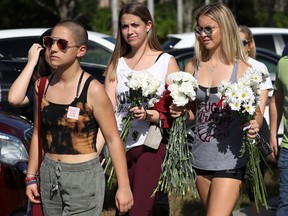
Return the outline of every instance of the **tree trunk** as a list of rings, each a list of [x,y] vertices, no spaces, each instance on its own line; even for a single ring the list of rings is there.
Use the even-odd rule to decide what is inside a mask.
[[[148,1],[148,6],[147,6],[149,10],[153,20],[154,20],[154,0],[148,0],[147,3]]]
[[[184,26],[185,30],[183,31],[187,32],[191,32],[192,30],[192,21],[193,23],[192,13],[194,6],[194,1],[192,0],[185,0],[184,7],[184,12],[185,10],[184,15],[185,13],[184,20]]]
[[[112,0],[111,4],[112,16],[112,25],[113,37],[116,38],[118,29],[118,5],[117,0]]]
[[[181,0],[177,0],[177,33],[182,33],[183,31],[183,1]]]

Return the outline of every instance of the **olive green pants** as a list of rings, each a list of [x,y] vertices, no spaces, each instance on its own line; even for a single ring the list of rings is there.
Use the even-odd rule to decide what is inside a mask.
[[[72,164],[64,163],[50,159],[49,157],[45,156],[41,166],[40,175],[40,182],[41,200],[43,207],[44,216],[64,216],[68,215],[89,216],[100,216],[103,206],[105,190],[105,179],[103,171],[98,158],[82,163]]]

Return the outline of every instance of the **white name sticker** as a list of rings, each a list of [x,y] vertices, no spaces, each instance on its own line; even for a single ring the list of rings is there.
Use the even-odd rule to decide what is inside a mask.
[[[80,109],[80,108],[69,106],[67,116],[67,118],[78,120]]]

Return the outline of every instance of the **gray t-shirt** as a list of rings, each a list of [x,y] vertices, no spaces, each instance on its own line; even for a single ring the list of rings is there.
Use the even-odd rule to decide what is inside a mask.
[[[196,103],[197,108],[196,115],[195,139],[192,148],[192,156],[193,154],[192,162],[194,167],[205,170],[223,170],[239,168],[246,165],[247,160],[245,156],[241,156],[240,150],[242,146],[243,138],[242,140],[243,134],[241,127],[242,123],[236,112],[233,112],[229,109],[220,109],[217,105],[220,101],[216,94],[217,92],[217,87],[213,87],[209,89],[200,85],[197,90]],[[234,65],[232,73],[230,78],[230,82],[233,83],[237,81],[238,61]],[[194,75],[197,78],[197,66]]]

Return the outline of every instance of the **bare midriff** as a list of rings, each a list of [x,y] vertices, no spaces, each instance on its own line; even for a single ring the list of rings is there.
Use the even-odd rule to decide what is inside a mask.
[[[64,163],[80,163],[95,159],[95,158],[99,156],[99,153],[93,152],[95,153],[85,154],[74,155],[62,154],[57,154],[47,153],[47,156],[53,160],[58,161],[60,161]]]

